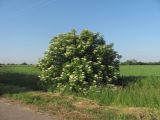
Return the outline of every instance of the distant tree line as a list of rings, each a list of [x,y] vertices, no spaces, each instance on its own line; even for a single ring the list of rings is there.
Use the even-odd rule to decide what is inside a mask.
[[[134,59],[130,59],[132,60],[127,60],[124,62],[119,63],[122,65],[160,65],[160,61],[158,62],[146,62],[138,61]]]
[[[32,65],[34,64],[30,64],[26,62],[23,62],[19,64],[13,63],[0,63],[0,66],[5,65]]]

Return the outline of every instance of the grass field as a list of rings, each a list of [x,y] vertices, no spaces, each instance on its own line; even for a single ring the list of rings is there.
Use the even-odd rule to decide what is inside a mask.
[[[1,66],[0,69],[0,82],[3,83],[4,83],[12,85],[17,85],[25,87],[28,87],[34,89],[38,89],[37,83],[39,80],[38,76],[39,72],[39,71],[36,67],[29,65],[4,65],[6,66]]]
[[[147,76],[151,76],[155,77],[156,76],[160,76],[160,65],[121,65],[120,67],[121,75],[126,76],[142,76],[140,77]]]
[[[66,90],[65,92],[61,93],[46,93],[41,91],[37,91],[38,89],[37,84],[39,80],[38,76],[39,70],[32,66],[0,66],[0,96],[5,97],[16,100],[19,100],[27,104],[32,104],[39,107],[44,109],[48,109],[56,114],[64,114],[69,119],[93,119],[93,118],[111,120],[153,120],[160,119],[160,66],[154,65],[139,65],[141,66],[136,65],[132,66],[124,65],[125,66],[120,66],[121,76],[121,79],[117,82],[122,85],[115,86],[110,86],[106,88],[103,88],[90,91],[87,95],[80,94],[76,94]],[[59,112],[57,113],[56,109],[59,109]]]

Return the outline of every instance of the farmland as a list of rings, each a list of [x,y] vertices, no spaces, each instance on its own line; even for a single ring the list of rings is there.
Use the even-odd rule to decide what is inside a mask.
[[[55,108],[58,108],[60,113],[63,113],[65,110],[65,116],[67,113],[69,119],[74,119],[74,111],[78,111],[80,114],[77,115],[78,118],[83,119],[93,119],[91,118],[97,116],[103,119],[116,119],[114,120],[123,119],[121,120],[130,119],[160,119],[160,100],[159,102],[160,96],[160,66],[156,65],[126,65],[120,66],[121,77],[116,86],[109,85],[108,87],[96,89],[91,91],[86,95],[78,93],[73,93],[67,90],[62,93],[57,92],[51,93],[40,91],[37,85],[39,79],[38,77],[39,71],[35,66],[9,65],[11,66],[5,65],[0,67],[0,93],[1,97],[9,98],[9,99],[22,101],[26,104],[32,104],[36,106],[39,106],[45,110],[50,108],[46,106],[55,106],[51,109],[58,115]],[[84,103],[80,106],[75,106],[79,103]],[[142,116],[139,116],[141,112]],[[87,106],[88,108],[83,107]]]
[[[152,76],[154,77],[155,76],[160,76],[160,65],[121,65],[120,69],[121,75],[126,76],[149,76],[147,77]]]
[[[34,89],[36,89],[37,85],[36,87],[37,81],[39,81],[38,74],[39,74],[39,70],[37,68],[30,65],[4,65],[6,66],[1,66],[0,69],[0,82],[3,83],[14,85],[17,85],[27,87]]]

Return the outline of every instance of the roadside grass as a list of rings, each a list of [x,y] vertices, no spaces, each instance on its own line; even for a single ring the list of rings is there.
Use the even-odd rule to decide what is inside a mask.
[[[130,86],[120,87],[113,87],[109,88],[109,87],[104,88],[100,88],[99,90],[96,89],[91,91],[85,96],[84,97],[94,100],[102,104],[111,106],[115,106],[132,107],[142,107],[155,108],[160,109],[160,77],[148,77],[143,79],[142,79],[133,84],[128,85]]]
[[[52,114],[54,114],[60,117],[67,119],[78,120],[76,119],[84,120],[82,119],[91,120],[89,119],[105,120],[156,120],[160,119],[160,84],[159,67],[155,66],[151,66],[157,68],[144,68],[149,66],[134,66],[132,70],[132,66],[121,66],[121,71],[123,76],[117,82],[118,86],[109,86],[104,88],[94,89],[89,91],[86,95],[79,93],[73,93],[67,89],[63,92],[55,91],[55,93],[44,92],[39,90],[37,86],[39,80],[37,76],[39,72],[38,69],[33,66],[2,66],[0,69],[0,96],[5,98],[21,102],[28,105],[32,105],[40,110],[44,111],[48,111]],[[140,74],[136,73],[138,71],[138,67],[142,70]],[[148,70],[148,74],[143,71]],[[144,69],[140,68],[143,67]],[[129,74],[128,69],[130,72]]]
[[[9,99],[16,102],[18,101],[26,105],[31,105],[32,109],[37,109],[43,112],[43,111],[47,111],[51,113],[50,114],[58,116],[58,118],[64,119],[79,120],[88,120],[95,119],[99,120],[99,118],[106,120],[104,119],[106,119],[105,109],[100,105],[93,101],[82,98],[81,98],[74,96],[69,95],[71,96],[64,95],[60,93],[54,93],[35,91],[28,91],[20,87],[15,86],[11,85],[0,84],[0,90],[7,90],[8,92],[2,95],[1,96],[1,97]],[[118,117],[120,115],[116,115],[115,113],[114,118],[116,118],[115,115]],[[110,116],[106,116],[110,118],[112,117]],[[106,110],[106,113],[110,113],[111,112],[107,112]]]

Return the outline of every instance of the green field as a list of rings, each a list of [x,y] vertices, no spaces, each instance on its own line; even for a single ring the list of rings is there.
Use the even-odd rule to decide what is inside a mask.
[[[120,68],[121,75],[126,76],[154,76],[152,77],[156,76],[160,76],[160,65],[121,65]]]
[[[39,71],[36,67],[29,65],[5,65],[0,67],[0,82],[3,83],[9,84],[12,85],[16,85],[20,86],[27,87],[34,89],[37,89],[38,86],[36,85],[39,80],[38,76],[39,72]]]
[[[103,117],[100,119],[105,119],[105,118],[118,120],[119,119],[125,120],[133,118],[138,119],[137,114],[135,116],[131,114],[131,116],[125,113],[120,113],[121,109],[128,108],[140,109],[140,110],[144,115],[144,120],[146,119],[149,120],[154,118],[158,120],[160,116],[160,66],[156,65],[126,65],[120,66],[121,77],[117,83],[119,83],[115,86],[111,86],[104,88],[96,89],[91,91],[86,95],[78,93],[73,93],[69,91],[64,91],[62,95],[57,98],[51,97],[52,99],[45,93],[37,91],[32,90],[39,90],[37,85],[39,80],[38,75],[39,71],[36,67],[32,66],[24,66],[20,65],[18,66],[0,66],[0,96],[6,96],[12,99],[20,100],[30,104],[41,105],[45,105],[50,103],[62,106],[68,110],[66,111],[72,111],[77,110],[82,113],[85,114],[85,113]],[[90,109],[80,110],[74,107],[73,102],[74,101],[79,101],[79,97],[85,99],[93,100],[94,101],[102,106],[110,106],[111,108],[108,112],[108,107],[101,109]],[[66,99],[62,100],[64,96],[75,96],[74,100]],[[143,112],[145,108],[148,111]]]

